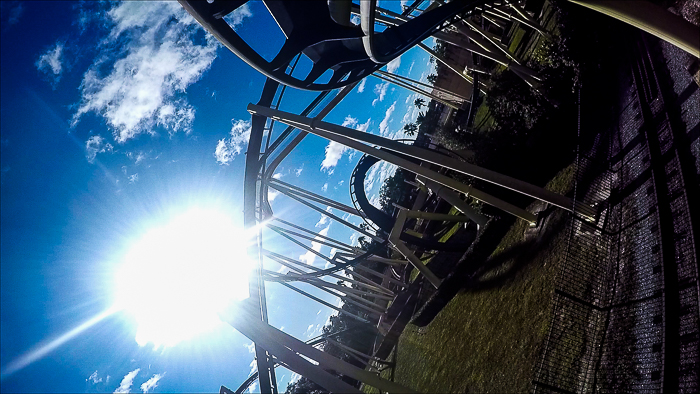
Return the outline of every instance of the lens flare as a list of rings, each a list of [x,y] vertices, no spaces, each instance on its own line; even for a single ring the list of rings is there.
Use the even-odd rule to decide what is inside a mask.
[[[119,307],[114,306],[98,314],[58,337],[43,345],[41,345],[37,348],[26,353],[8,364],[4,370],[0,374],[0,379],[3,379],[26,367],[36,361],[42,358],[52,351],[75,337],[89,328],[115,313],[119,311]]]
[[[152,342],[155,348],[162,346],[173,346],[182,341],[211,330],[221,324],[218,314],[233,300],[242,299],[248,296],[248,275],[252,265],[247,257],[245,233],[232,222],[231,218],[221,212],[196,208],[189,211],[162,227],[155,228],[148,232],[132,247],[116,277],[117,306],[124,309],[135,318],[138,326],[135,340],[142,346]]]

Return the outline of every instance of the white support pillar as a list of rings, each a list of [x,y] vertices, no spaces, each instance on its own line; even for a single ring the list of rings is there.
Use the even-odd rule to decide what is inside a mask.
[[[395,285],[403,287],[407,287],[408,286],[404,283],[395,279],[390,276],[371,269],[358,265],[353,268],[355,269],[368,274],[369,275],[373,275],[382,279],[385,279],[391,283],[395,284]]]
[[[398,259],[391,259],[378,256],[372,256],[367,258],[368,261],[372,261],[379,262],[395,266],[401,266],[407,264],[407,261]],[[337,252],[338,256],[344,258],[344,259],[357,257],[359,252],[347,253],[341,252]]]
[[[435,87],[417,80],[414,80],[410,78],[396,74],[389,73],[381,70],[377,70],[376,72],[382,75],[389,77],[400,79],[409,83],[414,83],[423,87],[430,89],[434,89],[443,92],[452,96],[457,99],[465,101],[469,101],[469,98],[463,96],[457,93],[441,87]]]
[[[350,293],[344,295],[322,285],[316,281],[312,280],[307,280],[303,282],[311,285],[327,293],[339,298],[345,302],[351,304],[376,317],[382,314],[386,310],[368,300]],[[271,277],[279,277],[278,273],[271,271],[265,271]]]
[[[398,384],[379,377],[375,374],[356,367],[321,351],[261,321],[250,317],[243,307],[234,304],[220,316],[223,320],[253,341],[266,349],[291,370],[317,383],[331,392],[342,393],[360,393],[362,392],[334,377],[323,369],[330,369],[374,387],[384,392],[395,393],[411,393],[415,391]],[[302,357],[303,355],[319,364],[315,365]]]
[[[334,243],[343,246],[341,247],[336,247],[337,249],[344,250],[349,250],[349,252],[354,253],[356,252],[356,248],[348,244],[341,241],[336,240],[332,238],[310,230],[306,229],[303,227],[294,224],[277,217],[273,217],[272,220],[279,222],[288,226],[305,232],[319,238],[328,240]]]
[[[352,129],[321,121],[317,121],[301,116],[277,110],[250,104],[248,110],[265,116],[274,117],[283,122],[331,140],[335,141],[373,156],[390,162],[419,175],[488,203],[533,223],[537,220],[532,214],[453,179],[425,168],[385,151],[374,148],[359,142],[360,141],[376,145],[457,171],[499,185],[570,211],[573,211],[573,201],[566,197],[516,179],[451,158],[368,133],[361,132]]]
[[[280,235],[286,238],[301,247],[321,258],[332,264],[334,263],[332,259],[319,252],[315,250],[311,247],[295,239],[284,232],[277,230],[274,226],[269,228],[276,232]]]
[[[486,89],[479,87],[474,87],[473,83],[474,81],[473,77],[469,76],[465,71],[460,69],[436,52],[423,43],[418,43],[417,46],[425,51],[435,58],[438,61],[445,65],[449,69],[460,76],[472,85],[472,89],[479,88],[482,92],[482,93],[486,94]],[[480,83],[485,87],[486,86],[484,83]]]
[[[384,241],[381,238],[368,232],[353,224],[337,216],[303,200],[295,195],[289,194],[287,196],[327,216],[366,236],[370,238],[379,242]],[[277,111],[276,109],[272,111]]]
[[[417,181],[423,183],[441,198],[449,203],[477,224],[479,228],[483,227],[488,220],[488,218],[478,213],[463,200],[462,200],[458,194],[451,190],[446,189],[445,187],[425,178],[417,177]]]
[[[390,362],[388,362],[376,357],[366,354],[347,346],[342,344],[331,338],[326,338],[326,340],[336,345],[342,349],[352,353],[367,360],[376,362],[382,364],[393,364]]]
[[[301,195],[307,198],[356,216],[364,217],[363,213],[354,208],[336,201],[290,184],[286,182],[276,179],[271,179],[268,184],[281,192],[280,186],[290,190],[298,195]]]
[[[394,246],[422,275],[436,288],[440,287],[441,280],[428,268],[422,262],[399,238],[406,220],[407,219],[406,210],[400,210],[393,228],[388,239]]]
[[[402,87],[425,96],[431,99],[439,102],[453,109],[458,110],[460,107],[451,102],[443,99],[430,93],[406,83],[399,80],[389,78],[377,73],[373,73],[372,75],[382,80],[395,84],[400,87]]]
[[[347,249],[343,246],[337,245],[331,242],[325,241],[320,238],[316,238],[321,236],[320,234],[316,237],[314,237],[302,234],[267,223],[266,226],[271,229],[279,230],[289,235],[292,235],[304,239],[327,246],[331,248],[334,248],[342,250],[350,251],[353,249]]]
[[[520,18],[513,18],[533,29],[546,38],[551,39],[551,35],[531,16],[526,12],[518,5],[515,2],[509,1],[508,4],[510,7],[518,13]]]
[[[465,18],[461,18],[462,22],[470,28],[479,35],[488,41],[491,45],[499,50],[514,61],[516,64],[520,64],[523,62],[513,54],[498,41],[494,39],[484,31],[477,26],[472,22]],[[470,38],[474,36],[467,27],[457,24],[453,25],[458,29],[459,32]]]
[[[327,302],[304,291],[288,283],[284,282],[276,282],[283,286],[288,288],[305,296],[310,299],[319,303],[351,318],[360,322],[369,324],[369,321],[353,314]]]
[[[700,28],[687,21],[680,16],[673,14],[667,10],[648,1],[628,0],[603,1],[599,0],[569,0],[574,3],[602,13],[634,26],[676,46],[696,57],[700,57]]]
[[[318,279],[317,283],[322,286],[338,290],[346,294],[354,294],[360,296],[366,296],[373,297],[385,300],[390,300],[394,298],[388,295],[375,292],[351,288],[347,286],[340,285],[319,280]]]
[[[388,296],[386,299],[392,299],[394,294],[394,293],[387,289],[375,284],[374,285],[365,283],[336,274],[330,273],[327,276],[359,286]],[[263,255],[273,259],[279,263],[291,269],[291,268],[287,263],[308,269],[317,272],[321,270],[321,269],[298,261],[288,257],[263,249],[262,252]],[[315,277],[321,280],[320,277]]]

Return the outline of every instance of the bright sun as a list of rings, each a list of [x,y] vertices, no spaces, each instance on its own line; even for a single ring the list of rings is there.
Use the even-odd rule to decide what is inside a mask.
[[[164,226],[152,229],[133,245],[116,277],[117,305],[125,310],[135,318],[138,325],[136,340],[139,345],[143,346],[150,342],[157,348],[161,346],[173,346],[179,342],[215,328],[220,322],[218,315],[231,300],[247,298],[248,294],[248,275],[252,266],[246,254],[245,238],[242,230],[233,224],[230,217],[215,210],[192,209]]]

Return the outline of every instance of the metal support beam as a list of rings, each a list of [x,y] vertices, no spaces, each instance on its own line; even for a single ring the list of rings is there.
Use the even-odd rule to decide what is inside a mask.
[[[287,196],[317,211],[337,221],[358,232],[359,232],[368,237],[379,242],[384,241],[380,237],[376,236],[345,220],[332,213],[326,211],[294,195],[289,194],[291,195]],[[277,111],[276,109],[272,111]]]
[[[551,35],[531,16],[526,12],[518,5],[514,2],[510,1],[509,0],[508,5],[519,14],[519,18],[514,16],[514,19],[532,28],[546,38],[551,39]]]
[[[407,264],[407,261],[398,259],[392,259],[386,258],[379,256],[370,256],[365,260],[379,262],[395,266],[401,266]],[[360,255],[356,253],[358,252],[352,253],[337,252],[338,256],[347,260],[348,257],[353,258]]]
[[[380,278],[380,279],[384,279],[398,286],[404,287],[408,286],[404,283],[395,279],[390,276],[371,269],[366,267],[360,266],[359,265],[354,267],[355,269]]]
[[[384,311],[384,307],[378,310],[376,305],[370,301],[356,296],[352,294],[343,295],[336,292],[336,291],[329,288],[325,287],[313,280],[307,280],[303,282],[309,284],[310,284],[320,290],[337,297],[347,303],[354,305],[359,308],[366,312],[375,316],[380,316]],[[266,269],[266,274],[271,277],[279,277],[279,274],[273,271],[267,271]],[[367,305],[362,303],[357,299],[365,301],[372,305]]]
[[[634,26],[676,46],[696,57],[700,57],[700,27],[694,25],[680,16],[673,14],[667,10],[648,1],[628,0],[603,1],[599,0],[569,0],[574,3],[602,13]]]
[[[506,48],[504,48],[500,42],[496,40],[472,22],[465,18],[461,18],[462,22],[489,42],[492,46],[496,48],[502,52],[516,63],[521,65],[522,61],[519,59]],[[453,25],[458,29],[458,31],[470,38],[475,35],[472,35],[467,28],[458,24]]]
[[[295,192],[299,195],[302,195],[307,198],[337,209],[350,214],[361,217],[365,216],[364,214],[353,207],[343,204],[312,192],[277,179],[272,178],[268,183],[271,186],[280,191],[279,185]]]
[[[395,84],[400,87],[407,89],[425,96],[431,99],[439,102],[453,109],[458,110],[460,107],[451,102],[443,99],[428,92],[404,82],[399,80],[389,78],[377,73],[373,73],[372,75],[382,80]]]
[[[537,220],[532,214],[444,175],[432,171],[385,151],[374,148],[359,142],[360,141],[373,144],[472,176],[485,180],[571,211],[574,207],[571,199],[519,180],[454,159],[415,147],[368,133],[361,132],[345,127],[321,121],[316,121],[297,115],[250,104],[248,107],[249,111],[276,118],[281,121],[303,129],[328,139],[333,140],[383,160],[388,161],[410,171],[495,206],[533,223]]]
[[[375,291],[385,295],[387,299],[393,299],[393,293],[387,289],[373,283],[369,284],[335,274],[328,274],[328,276],[368,289],[367,291]],[[291,267],[286,263],[290,263],[301,267],[310,269],[313,271],[320,271],[320,269],[279,254],[263,249],[262,252],[265,256],[273,259],[279,263],[291,269]],[[364,294],[361,290],[349,288],[353,291],[359,292],[356,294]],[[292,281],[297,279],[291,278]],[[320,281],[326,282],[319,278]]]
[[[441,198],[449,203],[466,216],[476,223],[479,228],[484,226],[488,220],[488,218],[478,213],[463,200],[462,200],[458,194],[451,190],[446,189],[445,187],[425,178],[417,177],[417,181],[423,183]]]
[[[367,360],[376,362],[382,364],[393,364],[393,363],[382,360],[379,358],[369,355],[363,353],[348,346],[342,344],[331,338],[326,338],[326,341],[334,344],[342,349],[354,354],[355,355],[363,358]],[[368,362],[363,362],[367,365],[369,365]]]
[[[346,243],[336,240],[332,238],[310,230],[304,228],[279,218],[273,216],[272,220],[279,222],[291,227],[305,232],[316,237],[330,241],[339,246],[334,246],[336,249],[347,250],[353,253],[356,252],[356,249],[350,245]],[[289,231],[288,229],[284,231]]]
[[[397,393],[410,393],[414,392],[406,387],[379,377],[370,371],[366,371],[336,358],[313,347],[257,319],[249,317],[243,308],[234,305],[221,315],[222,320],[226,322],[254,342],[263,344],[274,354],[277,359],[291,370],[317,383],[331,392],[342,393],[360,393],[362,392],[336,378],[323,368],[334,370],[343,375],[360,381],[384,392]],[[302,357],[303,355],[319,364],[315,365]]]
[[[429,89],[434,89],[447,94],[451,95],[457,99],[465,101],[469,101],[469,98],[463,96],[457,93],[441,87],[435,87],[417,80],[414,80],[410,78],[396,74],[389,73],[382,70],[378,70],[375,72],[387,77],[399,79],[408,83],[414,83]]]
[[[302,234],[286,229],[267,223],[266,226],[269,228],[281,231],[287,234],[291,235],[311,241],[331,248],[342,249],[350,251],[353,249],[346,249],[345,247],[337,245],[333,243],[325,241],[319,237],[323,236],[320,234],[317,235],[318,238]]]
[[[284,282],[277,282],[286,287],[307,297],[308,298],[317,302],[351,318],[364,323],[371,324],[368,320],[362,318],[344,310],[341,308],[331,304],[300,289],[288,283]]]
[[[473,77],[469,76],[464,70],[461,70],[442,56],[433,50],[423,43],[419,43],[417,46],[425,51],[435,58],[438,61],[443,64],[449,69],[464,79],[472,85],[472,89],[476,88],[473,85],[474,81]],[[480,87],[477,87],[485,94],[486,94],[486,90]],[[486,85],[482,83],[482,85]]]
[[[389,236],[389,242],[410,262],[436,289],[441,285],[441,280],[433,273],[423,263],[399,238],[406,220],[407,219],[406,210],[400,210],[393,228]]]

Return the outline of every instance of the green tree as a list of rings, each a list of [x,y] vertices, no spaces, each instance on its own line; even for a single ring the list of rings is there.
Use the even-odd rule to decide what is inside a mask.
[[[427,77],[427,81],[434,85],[436,83],[438,76],[435,74],[431,74]]]
[[[408,178],[405,170],[397,169],[393,175],[385,180],[384,184],[381,186],[379,194],[379,201],[381,209],[385,212],[391,214],[394,209],[393,203],[403,206],[408,205],[410,198],[407,192],[410,186],[403,181]]]
[[[426,123],[426,114],[424,113],[419,113],[416,119],[416,121],[415,123],[419,125],[424,125],[422,124]]]
[[[426,104],[425,100],[422,98],[418,98],[414,101],[414,105],[416,105],[420,110]]]
[[[405,134],[409,136],[411,136],[415,135],[418,130],[418,125],[414,123],[409,123],[405,125],[404,125],[403,129]]]
[[[301,394],[303,393],[316,394],[328,393],[328,391],[323,388],[305,377],[301,377],[300,379],[293,383],[289,383],[286,389],[285,394]]]
[[[441,56],[444,57],[446,56],[447,48],[447,44],[442,40],[437,39],[433,50]]]

